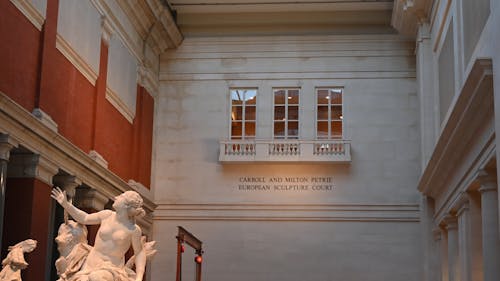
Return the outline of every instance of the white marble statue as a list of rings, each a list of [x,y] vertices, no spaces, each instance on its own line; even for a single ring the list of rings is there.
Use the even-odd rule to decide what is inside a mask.
[[[105,210],[89,214],[73,206],[67,199],[66,194],[56,187],[52,191],[52,197],[81,225],[93,225],[100,224],[93,248],[86,243],[86,231],[76,229],[83,227],[69,222],[59,230],[59,234],[56,240],[60,249],[61,257],[58,270],[61,281],[142,281],[145,269],[147,250],[151,256],[155,252],[152,248],[155,242],[145,243],[145,239],[141,239],[141,230],[135,222],[135,218],[146,214],[142,207],[143,200],[137,192],[127,191],[116,197],[113,207],[116,211]],[[125,265],[125,254],[132,245],[134,252],[133,261],[126,264],[135,264],[135,271]],[[85,234],[85,239],[79,238],[78,233]],[[70,238],[63,238],[68,234]]]
[[[28,239],[9,247],[9,252],[6,258],[2,262],[2,270],[0,273],[0,281],[21,281],[21,270],[26,268],[28,265],[24,258],[24,253],[29,253],[33,251],[36,247],[37,241],[32,239]]]

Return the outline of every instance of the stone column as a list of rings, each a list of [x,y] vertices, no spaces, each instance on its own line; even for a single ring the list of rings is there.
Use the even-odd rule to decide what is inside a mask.
[[[448,256],[448,281],[461,281],[460,276],[459,262],[458,233],[458,225],[456,216],[450,216],[446,218],[446,227],[448,235],[448,250],[447,248]]]
[[[0,134],[0,249],[2,249],[2,239],[3,227],[4,211],[5,201],[6,187],[7,169],[7,165],[10,157],[10,153],[11,149],[17,146],[9,136],[4,134]]]
[[[483,172],[482,171],[478,177],[481,186],[479,190],[481,194],[481,205],[482,227],[482,237],[483,263],[484,281],[496,281],[500,280],[500,243],[499,239],[498,210],[497,180],[495,176]]]

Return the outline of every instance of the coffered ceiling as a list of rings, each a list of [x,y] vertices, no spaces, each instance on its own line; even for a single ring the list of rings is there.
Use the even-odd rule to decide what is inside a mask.
[[[393,31],[390,26],[392,9],[394,4],[392,0],[298,0],[294,1],[278,0],[169,0],[170,7],[177,15],[177,24],[185,36],[191,36],[215,34],[235,35],[254,34],[301,34],[305,33],[320,34],[376,33]]]

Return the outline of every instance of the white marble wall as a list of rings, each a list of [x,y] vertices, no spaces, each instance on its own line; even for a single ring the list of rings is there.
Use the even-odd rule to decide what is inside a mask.
[[[155,199],[159,206],[155,214],[154,239],[159,242],[160,252],[152,264],[152,279],[163,277],[173,278],[175,271],[175,237],[177,225],[182,225],[199,237],[205,244],[204,280],[419,280],[420,244],[417,183],[420,173],[418,108],[418,99],[416,94],[414,45],[393,35],[359,35],[355,36],[334,36],[187,38],[177,50],[168,52],[161,58],[160,73],[161,83],[155,118],[155,169],[153,173]],[[272,137],[272,87],[292,87],[301,88],[301,139],[314,139],[314,88],[321,86],[344,86],[344,104],[345,138],[352,140],[352,162],[348,164],[265,163],[221,165],[218,161],[218,141],[229,137],[229,87],[258,87],[258,137],[268,139]],[[326,191],[280,191],[272,189],[267,191],[245,191],[237,189],[242,177],[268,178],[305,177],[310,182],[313,177],[332,178],[333,189]]]

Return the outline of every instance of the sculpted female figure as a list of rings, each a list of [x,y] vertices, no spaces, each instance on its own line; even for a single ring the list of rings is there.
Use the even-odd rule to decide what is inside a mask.
[[[100,224],[95,240],[94,246],[90,251],[81,271],[74,275],[70,281],[142,281],[146,262],[146,255],[141,240],[141,229],[135,223],[135,217],[146,214],[142,207],[142,199],[138,193],[133,191],[127,191],[116,197],[113,207],[116,211],[106,210],[89,214],[75,207],[67,200],[65,192],[64,193],[57,187],[52,190],[52,196],[77,222],[87,225],[91,225]],[[132,244],[135,256],[135,274],[125,267],[125,254]]]
[[[29,253],[33,251],[36,247],[37,241],[32,239],[28,239],[8,248],[9,252],[6,258],[2,262],[2,269],[0,273],[0,281],[21,281],[21,270],[26,268],[28,265],[24,258],[24,253]]]

